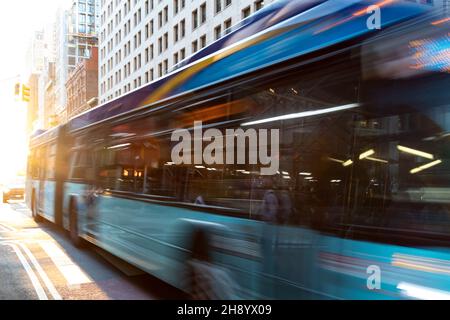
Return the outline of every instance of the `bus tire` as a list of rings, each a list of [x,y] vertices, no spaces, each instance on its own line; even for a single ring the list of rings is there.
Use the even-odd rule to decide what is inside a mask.
[[[43,219],[42,218],[38,213],[37,206],[37,202],[35,190],[33,190],[32,194],[31,209],[33,220],[37,223],[41,223]]]
[[[83,239],[81,238],[79,234],[78,213],[78,207],[76,199],[72,197],[70,200],[69,211],[69,232],[70,238],[72,243],[75,247],[80,248],[84,247],[85,243]]]

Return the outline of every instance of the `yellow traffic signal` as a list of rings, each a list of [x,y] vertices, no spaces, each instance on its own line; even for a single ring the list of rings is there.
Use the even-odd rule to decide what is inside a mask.
[[[20,96],[20,90],[21,86],[20,83],[16,83],[15,86],[15,96]]]
[[[24,84],[22,86],[22,101],[26,102],[30,102],[30,88]]]

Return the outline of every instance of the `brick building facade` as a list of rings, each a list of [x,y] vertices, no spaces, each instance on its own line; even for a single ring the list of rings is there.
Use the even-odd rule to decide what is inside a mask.
[[[98,102],[98,51],[96,47],[92,47],[92,51],[91,58],[80,62],[69,76],[66,83],[67,97],[67,119],[70,119],[96,106]]]

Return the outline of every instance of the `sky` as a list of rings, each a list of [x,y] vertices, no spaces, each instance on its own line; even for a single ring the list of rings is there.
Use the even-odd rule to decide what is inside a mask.
[[[0,144],[1,148],[0,157],[0,183],[18,171],[22,170],[26,167],[27,145],[27,139],[25,134],[26,122],[26,105],[14,98],[14,84],[19,80],[26,81],[26,52],[34,31],[40,30],[46,25],[53,22],[58,6],[66,6],[71,0],[14,0],[12,1],[3,1],[0,13],[0,38],[2,42],[2,50],[0,50]]]

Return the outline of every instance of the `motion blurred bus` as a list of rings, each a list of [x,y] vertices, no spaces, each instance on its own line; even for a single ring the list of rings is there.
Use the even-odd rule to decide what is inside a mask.
[[[65,229],[75,245],[95,245],[185,292],[196,299],[450,299],[450,22],[448,16],[423,1],[277,1],[242,21],[221,38],[183,61],[159,79],[71,119],[66,123],[31,138],[26,199],[36,221],[47,220]],[[266,149],[280,152],[271,154],[280,166],[275,175],[262,175],[262,163],[174,163],[172,153],[179,141],[172,140],[173,132],[182,129],[194,136],[195,122],[201,122],[205,130],[214,129],[224,135],[230,129],[279,130],[279,141],[267,142]],[[250,136],[244,149],[233,146],[234,154],[243,153],[249,158]],[[204,148],[209,144],[200,137],[200,145]]]

